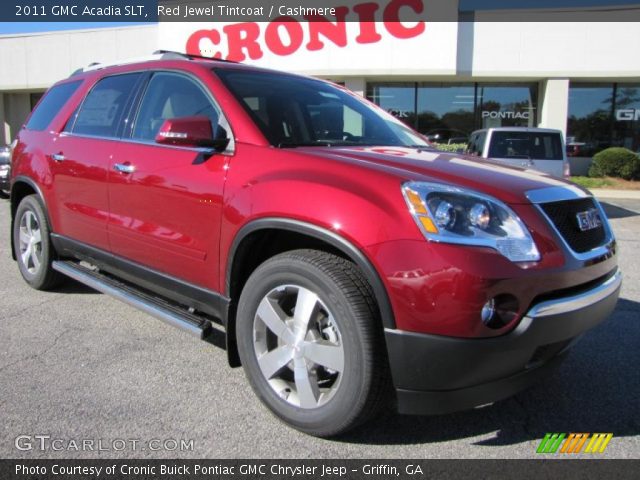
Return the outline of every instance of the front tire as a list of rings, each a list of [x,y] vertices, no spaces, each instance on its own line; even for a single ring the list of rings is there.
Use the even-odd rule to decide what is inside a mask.
[[[368,420],[385,402],[389,376],[378,312],[370,286],[353,263],[332,254],[311,250],[298,250],[278,255],[266,261],[253,272],[244,288],[239,301],[236,334],[240,357],[247,376],[255,392],[271,411],[291,426],[314,436],[327,437],[341,434]]]
[[[29,195],[22,199],[17,209],[13,229],[13,239],[16,256],[20,272],[25,281],[33,288],[39,290],[48,290],[58,285],[65,278],[51,267],[54,255],[53,248],[50,239],[50,232],[43,206],[36,195]]]

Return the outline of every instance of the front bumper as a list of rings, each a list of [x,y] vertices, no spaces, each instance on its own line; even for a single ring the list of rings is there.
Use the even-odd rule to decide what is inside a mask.
[[[393,380],[396,388],[399,412],[406,414],[440,414],[463,410],[494,402],[513,395],[548,374],[562,359],[564,354],[578,336],[602,322],[610,315],[616,305],[622,281],[620,272],[616,270],[613,275],[579,293],[538,303],[531,308],[513,331],[500,337],[477,339],[464,339],[386,329],[385,334]]]

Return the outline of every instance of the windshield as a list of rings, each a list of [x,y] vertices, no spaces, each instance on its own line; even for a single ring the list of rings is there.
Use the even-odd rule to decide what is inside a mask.
[[[563,160],[563,155],[561,143],[560,134],[551,132],[523,132],[495,131],[491,138],[491,144],[488,156],[492,158],[508,158],[542,160]]]
[[[216,73],[225,85],[248,112],[270,143],[281,148],[303,146],[387,146],[430,147],[425,139],[389,114],[354,94],[324,81],[278,73],[250,70],[215,69]]]

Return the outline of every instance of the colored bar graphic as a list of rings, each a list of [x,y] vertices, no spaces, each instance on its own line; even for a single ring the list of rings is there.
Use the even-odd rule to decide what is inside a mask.
[[[569,433],[568,435],[564,433],[547,433],[542,440],[537,448],[536,453],[541,454],[553,454],[557,452],[564,454],[577,454],[582,452],[583,448],[590,436],[592,436],[583,453],[604,453],[609,443],[613,437],[613,433]],[[558,452],[561,443],[563,445]]]
[[[613,436],[613,433],[594,433],[590,441],[585,450],[585,453],[603,453],[608,445]]]
[[[539,453],[555,453],[566,435],[565,433],[547,433],[541,442],[536,452]]]
[[[589,435],[588,433],[571,433],[563,445],[560,453],[571,453],[575,454],[580,452]]]

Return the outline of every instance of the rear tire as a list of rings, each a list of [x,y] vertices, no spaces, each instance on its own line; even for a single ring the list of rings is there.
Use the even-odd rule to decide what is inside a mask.
[[[240,357],[251,386],[264,404],[283,421],[297,429],[314,436],[329,437],[344,433],[371,418],[385,403],[388,391],[389,377],[381,325],[372,290],[357,267],[351,262],[335,255],[313,250],[298,250],[278,255],[266,261],[253,272],[242,291],[238,307],[236,335]]]
[[[16,256],[20,272],[25,281],[33,288],[39,290],[48,290],[60,284],[65,277],[53,269],[51,265],[54,258],[54,253],[50,238],[50,231],[41,201],[37,195],[29,195],[22,199],[17,209],[13,229],[13,239]]]

